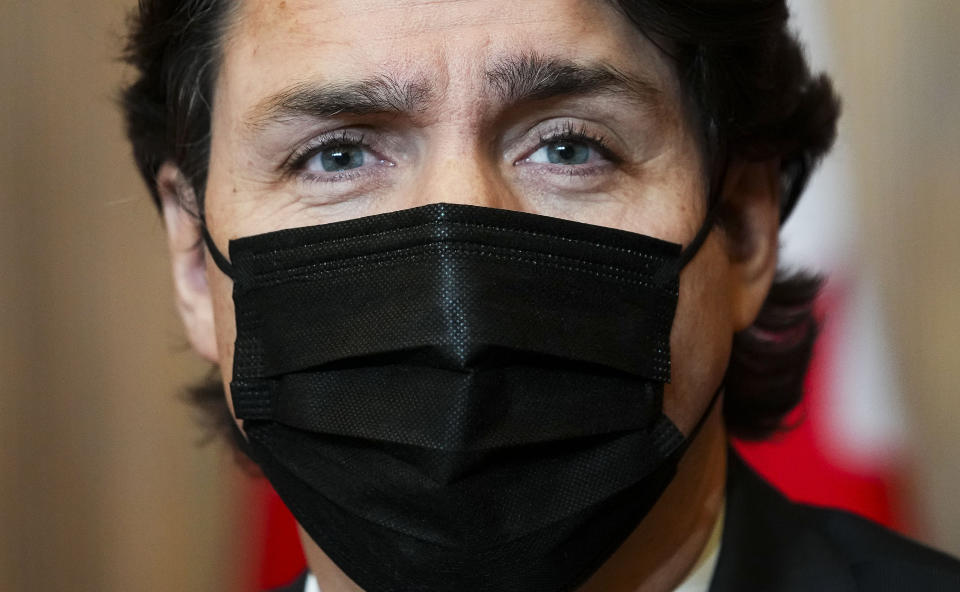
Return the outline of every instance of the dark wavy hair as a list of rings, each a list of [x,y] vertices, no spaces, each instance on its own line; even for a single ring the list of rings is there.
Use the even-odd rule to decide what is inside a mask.
[[[730,159],[762,160],[778,159],[781,165],[781,220],[789,214],[803,190],[815,165],[834,141],[839,102],[826,75],[811,76],[798,41],[788,28],[789,13],[784,0],[609,0],[672,60],[712,179],[718,179]],[[211,109],[223,37],[237,2],[229,0],[142,0],[131,15],[124,60],[135,69],[135,79],[122,91],[121,102],[136,164],[159,207],[156,175],[163,162],[173,162],[192,185],[202,208],[209,156]],[[741,438],[762,439],[782,426],[784,416],[799,402],[818,326],[813,307],[822,280],[809,272],[779,272],[754,325],[736,335],[725,381],[724,417],[730,433]],[[225,430],[236,443],[242,443],[225,403],[221,382],[213,376],[192,390],[191,400],[202,409],[211,427]]]

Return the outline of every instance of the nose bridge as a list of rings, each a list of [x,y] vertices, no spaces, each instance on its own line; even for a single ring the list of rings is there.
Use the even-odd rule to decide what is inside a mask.
[[[441,74],[436,78],[443,82],[442,91],[438,93],[435,117],[427,129],[427,146],[418,167],[413,194],[406,196],[405,201],[413,206],[444,202],[516,210],[523,210],[521,201],[504,175],[504,164],[492,130],[484,88],[484,58],[478,54],[472,59],[447,61],[442,51],[437,67]]]
[[[461,119],[456,123],[451,122],[434,131],[432,140],[419,169],[416,182],[416,194],[409,197],[415,206],[444,202],[517,210],[522,209],[519,197],[504,177],[502,157],[490,145],[492,138],[484,137],[484,126],[478,123],[468,123]]]
[[[454,153],[440,155],[426,167],[423,185],[423,203],[449,202],[509,209],[514,209],[519,204],[502,177],[498,163],[490,161],[489,156],[482,154],[476,149],[458,150]]]

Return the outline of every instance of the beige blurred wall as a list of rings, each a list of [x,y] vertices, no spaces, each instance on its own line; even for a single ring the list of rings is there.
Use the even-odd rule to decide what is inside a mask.
[[[0,590],[157,591],[239,590],[234,577],[249,564],[232,541],[243,540],[247,523],[234,519],[242,510],[242,494],[230,457],[215,447],[196,448],[200,435],[177,391],[204,372],[187,351],[173,306],[162,227],[131,164],[114,98],[121,78],[119,37],[129,1],[6,0],[0,3],[0,136],[3,148],[0,163],[0,434]]]
[[[884,310],[890,323],[906,417],[909,451],[915,468],[910,485],[919,520],[920,537],[960,557],[960,389],[960,106],[960,3],[955,0],[879,0],[861,1],[805,0],[818,3],[832,16],[829,34],[839,67],[833,74],[846,105],[839,138],[849,146],[854,169],[853,180],[855,206],[861,215],[859,258],[879,279]]]
[[[115,58],[128,1],[8,0],[0,4],[0,436],[0,590],[202,591],[239,589],[235,578],[248,564],[241,543],[256,536],[244,513],[243,481],[220,448],[195,448],[199,433],[176,393],[203,371],[188,352],[173,307],[161,226],[133,169],[112,97],[123,75]],[[914,486],[924,539],[960,555],[960,461],[960,396],[960,233],[960,110],[955,106],[960,93],[960,3],[950,0],[861,0],[857,2],[828,2],[840,67],[835,74],[847,106],[842,130],[854,156],[857,205],[863,215],[861,243],[864,263],[878,270],[895,341],[916,468]]]

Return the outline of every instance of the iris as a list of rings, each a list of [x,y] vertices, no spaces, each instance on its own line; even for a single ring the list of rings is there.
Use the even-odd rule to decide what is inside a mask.
[[[318,154],[322,169],[326,172],[336,172],[361,167],[364,163],[364,152],[362,148],[358,146],[346,146],[342,145],[323,150]]]
[[[568,141],[562,141],[553,143],[545,147],[548,162],[554,164],[563,164],[574,165],[586,163],[589,159],[590,155],[590,147],[584,143]]]

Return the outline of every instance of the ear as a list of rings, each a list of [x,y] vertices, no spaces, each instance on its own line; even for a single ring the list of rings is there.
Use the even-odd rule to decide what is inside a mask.
[[[780,164],[777,159],[758,162],[736,161],[731,164],[724,182],[721,221],[732,271],[729,288],[733,326],[734,331],[746,329],[754,322],[767,296],[775,274],[777,263],[779,220],[779,172]]]
[[[157,187],[161,202],[167,235],[178,311],[184,324],[187,336],[193,349],[205,359],[215,364],[219,362],[214,322],[212,297],[206,274],[206,263],[199,223],[196,197],[192,187],[177,167],[168,161],[159,170],[157,176]]]

